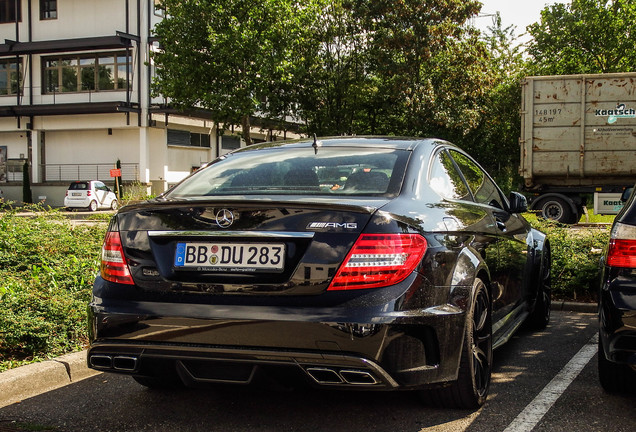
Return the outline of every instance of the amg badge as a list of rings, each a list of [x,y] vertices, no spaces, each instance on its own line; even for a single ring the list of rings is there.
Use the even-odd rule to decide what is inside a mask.
[[[357,223],[347,223],[325,222],[310,222],[306,229],[327,229],[332,228],[339,229],[337,228],[348,229],[357,229]]]

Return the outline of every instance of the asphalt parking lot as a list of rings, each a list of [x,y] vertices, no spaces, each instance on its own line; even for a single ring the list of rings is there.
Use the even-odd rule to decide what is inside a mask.
[[[636,422],[636,395],[609,395],[600,388],[596,368],[596,314],[588,312],[555,311],[551,323],[545,331],[534,333],[524,329],[496,352],[491,393],[487,405],[475,412],[460,410],[443,410],[425,406],[410,392],[341,392],[307,389],[290,390],[234,387],[221,387],[210,390],[189,389],[172,392],[145,389],[126,376],[99,374],[0,408],[0,431],[44,430],[61,431],[305,431],[532,431],[632,431]]]

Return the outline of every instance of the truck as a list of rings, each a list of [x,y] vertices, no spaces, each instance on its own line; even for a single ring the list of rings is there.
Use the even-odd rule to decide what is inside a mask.
[[[530,209],[538,211],[540,216],[569,224],[578,222],[585,210],[588,198],[594,196],[594,212],[598,214],[616,214],[622,205],[620,197],[625,188],[634,186],[636,179],[636,73],[614,73],[526,77],[522,82],[520,156],[519,172],[524,182],[523,189],[529,193]]]

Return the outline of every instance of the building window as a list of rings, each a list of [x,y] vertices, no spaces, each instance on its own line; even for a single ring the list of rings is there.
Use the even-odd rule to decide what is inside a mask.
[[[40,19],[42,20],[57,19],[57,0],[40,0]]]
[[[162,1],[163,0],[154,0],[154,15],[160,17],[165,17],[165,6],[163,6]]]
[[[14,95],[19,92],[20,74],[18,64],[15,59],[0,59],[0,96],[5,95]]]
[[[224,135],[221,138],[221,146],[223,150],[234,150],[240,148],[240,139],[238,136]]]
[[[0,0],[0,23],[8,23],[17,21],[21,21],[21,1],[19,0],[16,2],[16,0]],[[16,5],[17,3],[17,11],[16,9]]]
[[[82,55],[58,57],[48,57],[43,59],[43,69],[44,89],[46,93],[100,91],[125,90],[127,86],[126,71],[126,53],[122,51],[115,53],[102,53],[87,55]],[[132,88],[132,70],[129,71],[128,85]]]
[[[210,137],[208,134],[204,134],[180,130],[168,129],[167,134],[167,141],[168,145],[175,146],[180,146],[201,147],[210,148]]]

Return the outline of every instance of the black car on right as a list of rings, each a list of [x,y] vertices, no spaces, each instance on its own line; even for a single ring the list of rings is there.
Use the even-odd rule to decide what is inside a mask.
[[[636,392],[636,188],[629,188],[623,195],[624,207],[616,217],[612,227],[608,248],[602,260],[602,273],[599,300],[599,323],[600,327],[599,338],[598,367],[599,377],[602,387],[609,392]]]

